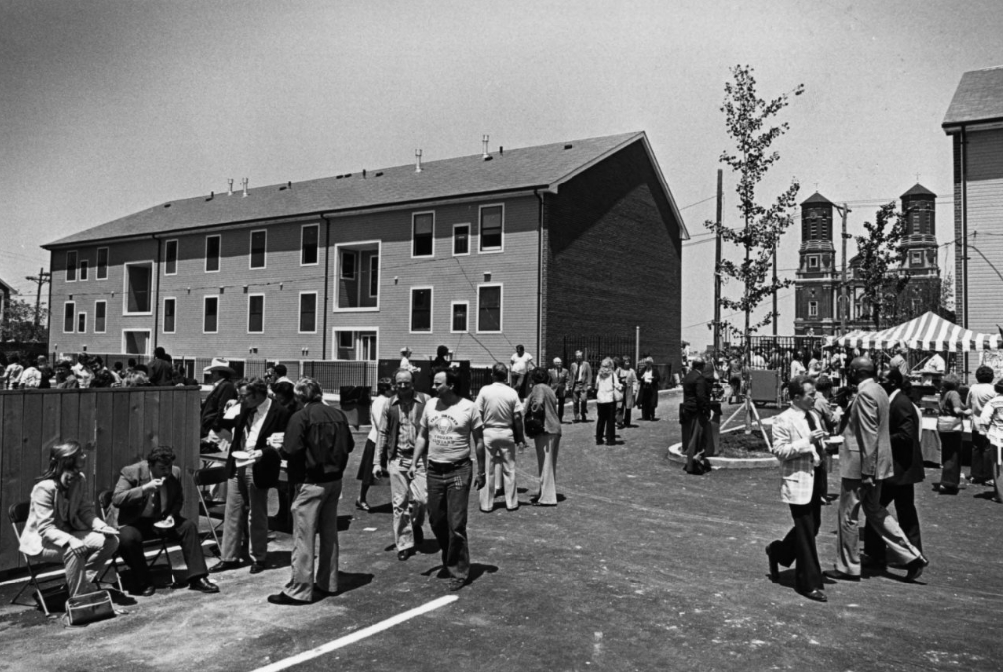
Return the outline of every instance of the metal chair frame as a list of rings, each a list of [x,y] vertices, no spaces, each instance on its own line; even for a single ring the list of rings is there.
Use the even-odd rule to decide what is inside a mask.
[[[22,553],[29,571],[29,580],[17,593],[11,601],[11,604],[24,604],[16,602],[28,588],[34,587],[37,598],[46,616],[51,615],[45,600],[41,585],[48,583],[65,582],[65,574],[58,576],[39,579],[35,566],[28,555]],[[8,507],[8,517],[15,533],[15,537],[19,542],[23,528],[27,521],[30,509],[30,501],[13,504]],[[54,567],[58,563],[52,563]]]
[[[205,497],[205,487],[227,482],[227,468],[223,466],[213,466],[196,469],[188,469],[190,475],[194,484],[199,501],[199,514],[207,518],[209,525],[209,532],[199,534],[203,541],[212,538],[216,544],[214,552],[217,557],[222,557],[220,531],[224,523],[225,501],[210,500]],[[214,515],[219,516],[219,523],[215,522]]]

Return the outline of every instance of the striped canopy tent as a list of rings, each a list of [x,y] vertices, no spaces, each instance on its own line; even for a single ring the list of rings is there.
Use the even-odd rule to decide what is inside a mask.
[[[881,350],[890,349],[902,342],[911,350],[934,351],[958,351],[963,352],[985,350],[997,350],[1003,347],[1003,339],[1000,334],[987,334],[974,332],[944,319],[932,312],[928,312],[921,316],[895,327],[876,332],[852,332],[835,340],[835,345]]]
[[[853,330],[842,336],[826,336],[826,346],[855,347],[859,347],[855,344],[859,343],[859,339],[869,333],[861,330]]]

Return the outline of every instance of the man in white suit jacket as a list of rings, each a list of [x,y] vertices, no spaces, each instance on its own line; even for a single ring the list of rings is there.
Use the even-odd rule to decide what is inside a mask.
[[[780,463],[781,485],[781,500],[789,505],[794,524],[783,540],[775,540],[766,547],[772,581],[778,582],[778,564],[788,567],[795,563],[795,587],[797,592],[812,600],[823,602],[827,601],[823,588],[823,581],[815,540],[821,523],[821,502],[826,490],[825,472],[821,465],[823,426],[819,416],[814,412],[815,390],[809,379],[798,377],[787,384],[791,407],[774,419],[771,451]]]

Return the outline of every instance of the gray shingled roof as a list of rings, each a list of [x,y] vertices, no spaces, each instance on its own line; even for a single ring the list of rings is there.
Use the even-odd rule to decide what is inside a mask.
[[[964,73],[952,100],[942,125],[943,128],[982,121],[1003,119],[1003,66],[973,71]]]
[[[918,183],[916,184],[899,197],[903,198],[920,195],[925,196],[931,196],[936,197],[936,194],[931,191]]]
[[[234,195],[218,194],[210,200],[208,195],[165,203],[51,242],[43,246],[49,249],[71,244],[316,213],[352,210],[397,205],[471,195],[512,191],[557,185],[609,154],[637,141],[647,142],[644,132],[624,134],[493,152],[490,160],[484,160],[481,154],[422,163],[422,172],[416,172],[414,164],[368,170],[365,179],[362,172],[295,183],[250,188],[246,198],[235,188]],[[678,215],[678,211],[666,184],[666,195]],[[683,238],[688,235],[679,216]]]
[[[801,203],[801,206],[812,204],[825,204],[832,205],[831,201],[816,191],[816,192],[809,197]]]

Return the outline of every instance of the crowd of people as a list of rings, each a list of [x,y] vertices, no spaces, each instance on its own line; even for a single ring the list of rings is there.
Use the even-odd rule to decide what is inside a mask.
[[[136,358],[128,358],[126,364],[116,360],[110,368],[101,356],[83,352],[78,354],[75,362],[67,358],[59,359],[50,367],[48,356],[41,355],[31,362],[21,363],[21,358],[16,352],[0,363],[3,373],[0,383],[0,389],[79,389],[94,388],[199,385],[198,381],[188,376],[182,363],[174,363],[163,347],[157,347],[149,365],[138,363]]]

